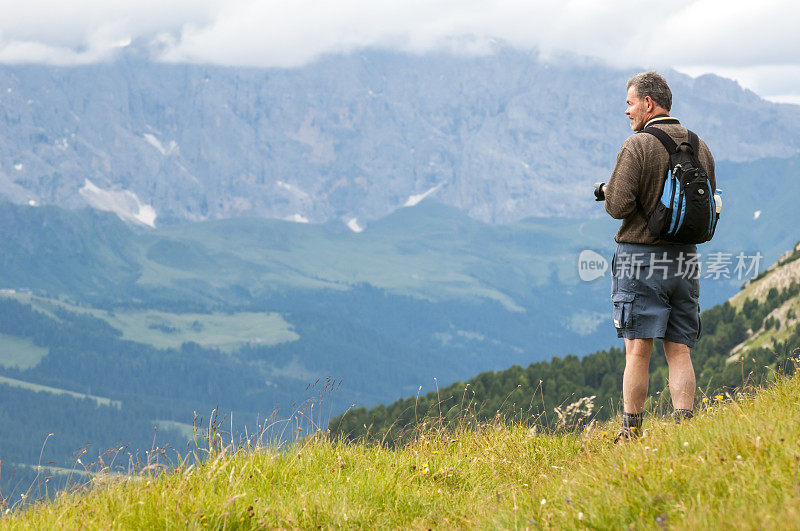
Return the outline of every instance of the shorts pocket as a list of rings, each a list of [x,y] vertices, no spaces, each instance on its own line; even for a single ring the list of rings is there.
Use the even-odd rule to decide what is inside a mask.
[[[626,329],[631,327],[633,322],[633,302],[635,297],[635,293],[629,292],[619,292],[612,295],[613,309],[613,322],[616,329]]]
[[[702,321],[701,319],[699,307],[698,308],[698,326],[697,339],[699,340],[700,336],[701,338],[702,330]]]

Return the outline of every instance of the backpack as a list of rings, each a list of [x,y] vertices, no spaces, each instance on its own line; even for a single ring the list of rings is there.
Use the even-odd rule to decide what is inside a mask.
[[[663,240],[677,243],[692,244],[702,243],[711,240],[714,234],[719,216],[709,178],[698,159],[699,149],[699,139],[695,133],[688,131],[688,142],[684,142],[679,145],[664,131],[655,127],[646,127],[639,133],[648,133],[657,137],[670,155],[670,166],[665,173],[661,186],[660,200],[649,214],[645,214],[643,206],[637,197],[637,208],[647,222],[648,228],[653,236]]]

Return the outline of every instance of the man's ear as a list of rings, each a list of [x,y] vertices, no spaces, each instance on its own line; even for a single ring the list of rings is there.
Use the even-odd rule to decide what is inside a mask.
[[[647,112],[649,113],[653,111],[655,109],[656,105],[655,101],[649,96],[645,96],[644,100],[646,107]]]

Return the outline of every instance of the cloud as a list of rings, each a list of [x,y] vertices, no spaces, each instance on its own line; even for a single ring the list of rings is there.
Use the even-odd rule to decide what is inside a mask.
[[[75,49],[70,47],[54,45],[36,41],[24,40],[12,40],[4,42],[0,49],[0,63],[40,63],[60,65],[72,65],[92,63],[108,59],[120,48],[127,46],[131,43],[130,37],[116,37],[113,26],[103,26],[88,35],[85,40],[85,45]]]
[[[121,48],[136,40],[157,42],[156,36],[172,34],[179,38],[184,24],[211,24],[218,12],[217,1],[209,2],[186,0],[171,0],[167,2],[152,0],[139,0],[134,4],[117,0],[78,0],[74,1],[52,0],[3,0],[0,4],[0,63],[14,64],[23,63],[41,63],[59,65],[87,64],[109,59]]]
[[[326,53],[346,52],[363,47],[384,47],[418,53],[438,49],[471,54],[490,52],[493,38],[515,47],[538,50],[545,55],[561,51],[597,57],[616,67],[675,67],[690,74],[713,72],[733,78],[762,95],[783,99],[800,93],[800,33],[794,27],[800,8],[788,0],[765,0],[756,7],[752,2],[716,0],[676,0],[667,5],[657,1],[531,0],[195,0],[156,1],[82,0],[4,0],[0,5],[0,63],[34,62],[75,64],[105,60],[113,56],[122,44],[132,41],[149,49],[154,59],[169,62],[193,62],[243,66],[284,67],[300,66]]]

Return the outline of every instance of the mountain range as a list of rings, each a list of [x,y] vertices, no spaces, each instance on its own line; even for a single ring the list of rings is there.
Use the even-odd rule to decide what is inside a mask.
[[[630,132],[624,112],[625,80],[632,74],[585,58],[566,56],[546,59],[499,45],[493,54],[475,57],[440,53],[419,55],[377,50],[324,57],[307,66],[291,69],[154,64],[132,48],[112,62],[74,67],[0,65],[0,197],[22,204],[56,204],[74,209],[86,205],[113,211],[132,222],[148,225],[234,217],[261,217],[315,222],[342,221],[355,231],[405,205],[430,197],[483,221],[505,223],[529,217],[581,217],[593,214],[588,186],[610,174],[619,145]],[[718,160],[740,162],[800,153],[800,108],[767,102],[729,80],[710,75],[694,78],[667,71],[674,93],[674,113],[708,142]]]

